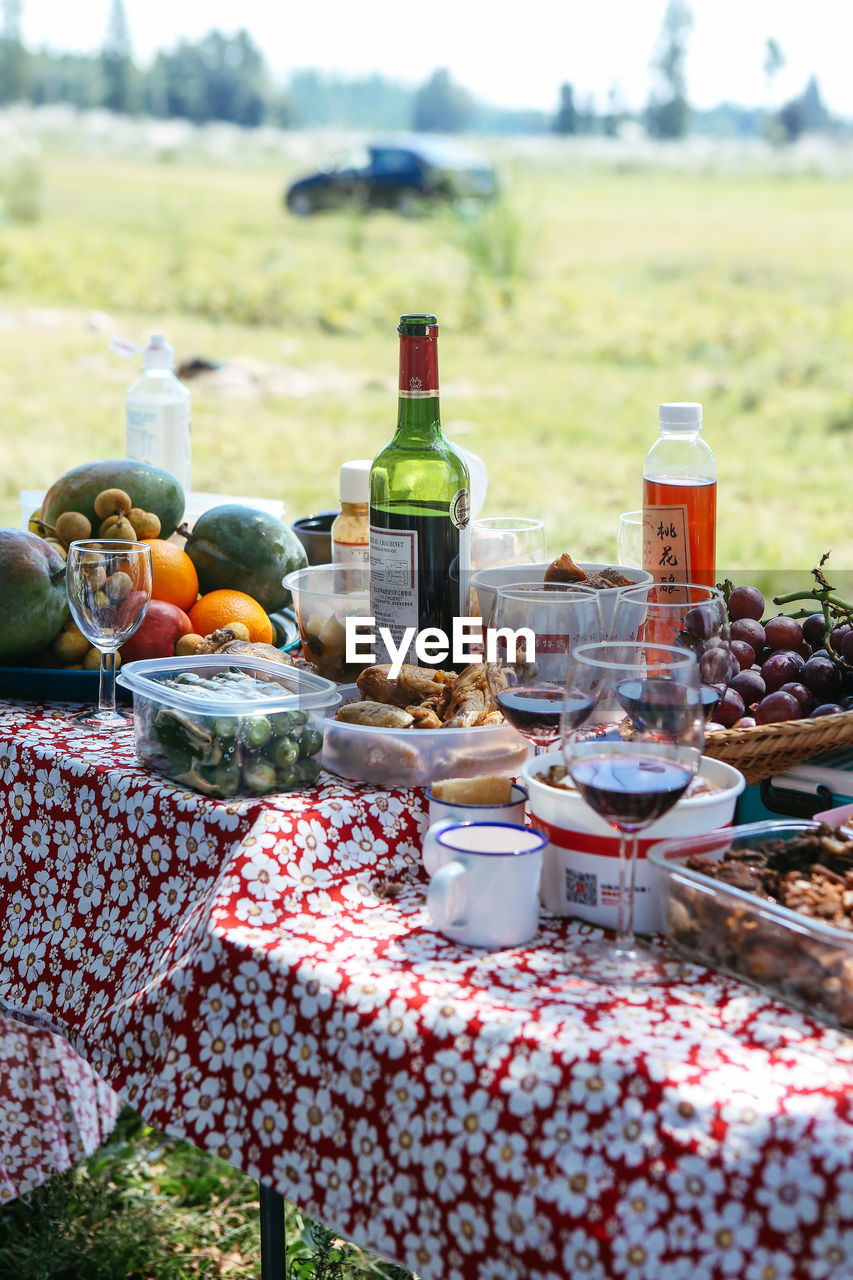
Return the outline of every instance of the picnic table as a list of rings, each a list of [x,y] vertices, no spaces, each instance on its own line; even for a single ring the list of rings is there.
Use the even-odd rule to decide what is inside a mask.
[[[95,1075],[154,1124],[226,1159],[348,1238],[432,1280],[718,1280],[819,1280],[849,1275],[853,1253],[853,1041],[731,979],[698,968],[668,987],[637,990],[592,986],[571,976],[571,956],[595,930],[580,922],[543,916],[538,937],[526,947],[493,953],[460,947],[440,936],[427,915],[419,843],[427,818],[423,793],[353,785],[324,772],[312,790],[230,802],[209,800],[144,772],[135,761],[131,732],[98,738],[72,721],[70,705],[0,701],[0,997],[10,1009],[46,1017]],[[39,1116],[36,1099],[19,1098],[18,1142],[26,1145]]]

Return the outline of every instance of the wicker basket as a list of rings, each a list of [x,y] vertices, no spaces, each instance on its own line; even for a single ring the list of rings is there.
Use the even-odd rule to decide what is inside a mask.
[[[798,721],[789,721],[751,728],[723,730],[707,734],[704,749],[706,755],[733,765],[743,773],[748,785],[758,783],[817,755],[853,744],[853,712],[844,712]]]

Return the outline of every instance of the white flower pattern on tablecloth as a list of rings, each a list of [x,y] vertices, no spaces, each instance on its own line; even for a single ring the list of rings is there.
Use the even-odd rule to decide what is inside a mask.
[[[129,733],[116,741],[85,736],[62,714],[6,705],[0,725],[0,776],[10,801],[0,813],[0,995],[63,1020],[81,1050],[151,1121],[239,1164],[347,1236],[405,1264],[428,1280],[844,1280],[853,1245],[853,1039],[817,1026],[738,983],[700,970],[672,989],[614,993],[572,979],[570,954],[594,929],[543,915],[536,946],[495,954],[458,948],[441,937],[426,912],[418,848],[427,810],[422,792],[378,791],[323,776],[313,792],[215,803],[138,769]],[[19,1135],[17,1163],[0,1160],[0,1195],[16,1194],[49,1174],[52,1157],[31,1118],[52,1115],[49,1089],[34,1089],[11,1040],[0,1037],[0,1109],[6,1132]],[[73,1160],[110,1125],[116,1097],[69,1048],[64,1079],[87,1126],[85,1142],[63,1148]]]

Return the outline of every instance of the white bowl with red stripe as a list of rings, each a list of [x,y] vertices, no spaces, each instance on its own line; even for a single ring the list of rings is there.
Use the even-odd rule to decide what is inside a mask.
[[[542,905],[556,915],[577,917],[607,928],[616,929],[619,835],[585,803],[577,792],[542,781],[552,766],[564,766],[563,754],[558,750],[530,758],[522,767],[522,779],[529,792],[528,808],[532,824],[548,837],[549,843],[543,854]],[[663,931],[660,888],[655,868],[646,861],[646,850],[658,840],[703,834],[732,824],[737,799],[745,787],[744,775],[731,765],[703,756],[697,776],[714,789],[684,796],[669,812],[640,834],[635,882],[634,929],[643,934]]]

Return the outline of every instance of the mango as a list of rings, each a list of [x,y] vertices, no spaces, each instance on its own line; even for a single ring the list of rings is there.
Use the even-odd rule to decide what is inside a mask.
[[[69,615],[65,582],[65,563],[59,552],[34,533],[4,527],[0,532],[0,598],[4,604],[0,612],[0,663],[17,662],[35,654],[50,644],[62,629]]]
[[[95,509],[95,499],[106,490],[117,489],[128,495],[134,506],[156,514],[161,522],[161,537],[167,538],[175,531],[183,516],[185,496],[179,481],[171,473],[143,462],[127,459],[115,459],[86,463],[71,469],[53,483],[43,500],[41,516],[48,524],[55,525],[57,518],[66,511],[78,511],[88,518],[94,530],[102,522]]]
[[[256,599],[269,614],[290,604],[291,594],[281,583],[285,575],[308,564],[304,546],[288,526],[269,513],[240,504],[222,504],[203,513],[197,520],[192,531],[187,533],[185,550],[196,567],[201,594],[224,588],[242,591]]]

